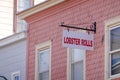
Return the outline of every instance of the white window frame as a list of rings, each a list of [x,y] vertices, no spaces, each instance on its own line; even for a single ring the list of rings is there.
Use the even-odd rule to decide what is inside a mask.
[[[105,22],[105,73],[104,71],[105,77],[104,76],[105,80],[110,80],[118,78],[120,78],[120,72],[119,74],[111,75],[111,55],[109,54],[113,51],[110,51],[110,46],[109,48],[110,44],[110,30],[116,28],[118,26],[120,26],[120,16],[117,16],[117,17],[110,19],[106,21]]]
[[[110,54],[110,58],[109,59],[110,61],[113,60],[111,59],[111,55],[117,52],[120,52],[120,49],[113,50],[112,51],[110,50],[110,44],[109,44],[109,53],[108,54]],[[110,31],[116,28],[120,27],[120,25],[119,26],[114,26],[114,27],[109,29],[109,43],[112,41],[110,40]],[[112,65],[111,62],[110,62],[110,76],[118,75],[118,74],[111,75],[112,73],[111,72],[113,71],[111,70]],[[119,73],[120,74],[120,73]]]
[[[39,80],[39,76],[38,63],[38,56],[40,53],[38,52],[48,49],[50,50],[50,59],[49,72],[49,80],[51,80],[51,41],[48,41],[37,45],[36,47],[35,58],[35,80]]]
[[[71,80],[71,55],[70,48],[67,48],[67,80]],[[84,53],[83,64],[83,69],[84,67],[83,73],[84,71],[83,76],[84,80],[86,80],[86,74],[85,76],[86,72],[86,51],[84,51],[83,55]],[[84,32],[83,30],[82,32]],[[80,30],[80,32],[81,32],[81,31]]]
[[[20,71],[15,71],[17,72],[13,72],[11,76],[11,80],[14,80],[15,76],[19,76],[19,79],[21,80],[20,75]]]

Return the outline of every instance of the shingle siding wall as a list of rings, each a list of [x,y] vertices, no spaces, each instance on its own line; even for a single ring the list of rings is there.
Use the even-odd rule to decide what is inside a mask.
[[[95,21],[97,22],[97,31],[95,35],[94,33],[94,42],[95,46],[93,51],[87,51],[86,56],[86,80],[104,80],[104,68],[105,64],[104,55],[104,22],[109,19],[120,15],[120,0],[69,0],[65,2],[57,5],[53,7],[43,11],[39,13],[37,13],[31,16],[26,19],[29,25],[28,36],[27,40],[29,44],[28,45],[28,51],[27,76],[27,80],[34,80],[35,74],[35,47],[36,45],[44,42],[50,40],[52,41],[52,54],[51,60],[52,58],[51,69],[51,80],[67,80],[67,49],[62,47],[62,32],[64,28],[59,27],[59,25],[61,22],[65,22],[65,24],[76,24],[87,23],[91,23]],[[86,26],[83,24],[81,25],[76,25],[81,27]]]
[[[21,40],[19,41],[18,41],[9,45],[5,46],[1,48],[0,49],[0,75],[6,76],[5,77],[9,80],[11,80],[11,76],[13,72],[20,71],[20,76],[21,80],[25,80],[26,76],[25,78],[26,74],[26,40]]]

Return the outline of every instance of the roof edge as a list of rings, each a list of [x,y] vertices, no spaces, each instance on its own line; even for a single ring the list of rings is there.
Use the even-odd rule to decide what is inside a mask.
[[[40,12],[51,7],[60,3],[64,2],[66,0],[49,0],[45,2],[37,5],[31,8],[21,12],[17,14],[21,19],[25,19],[25,18],[38,12]]]
[[[23,32],[17,33],[7,37],[0,40],[0,47],[2,47],[10,44],[23,39],[26,39],[26,32],[25,31]]]

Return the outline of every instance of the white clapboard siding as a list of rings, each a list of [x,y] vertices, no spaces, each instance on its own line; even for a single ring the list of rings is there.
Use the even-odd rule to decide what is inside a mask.
[[[15,41],[14,42],[15,38],[18,38],[18,37],[17,35],[21,36],[23,35],[21,32],[20,34],[14,34],[14,35],[2,40],[0,40],[0,42],[4,43],[1,47],[0,45],[0,75],[1,75],[5,76],[8,80],[12,80],[11,79],[12,72],[13,73],[17,71],[20,71],[20,76],[21,80],[25,80],[26,70],[26,40],[25,36],[24,39],[22,36],[21,40],[19,37],[19,39],[15,39],[17,40]],[[6,40],[9,40],[9,43],[5,44]],[[13,39],[14,39],[14,40],[10,40]]]
[[[14,1],[13,3],[14,0],[0,0],[0,39],[4,38],[5,37],[13,34],[13,5]],[[7,30],[6,27],[6,26],[7,26]],[[8,25],[10,26],[8,26],[6,25]]]

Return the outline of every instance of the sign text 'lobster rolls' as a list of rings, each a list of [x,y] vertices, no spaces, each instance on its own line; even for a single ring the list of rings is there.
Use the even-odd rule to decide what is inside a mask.
[[[87,50],[93,50],[94,43],[93,40],[93,35],[92,34],[82,33],[83,32],[70,31],[64,30],[63,33],[62,43],[64,47],[75,48]]]

